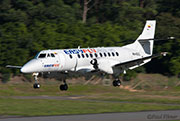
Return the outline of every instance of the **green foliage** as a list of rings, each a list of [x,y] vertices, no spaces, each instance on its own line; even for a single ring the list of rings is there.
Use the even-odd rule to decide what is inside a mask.
[[[171,65],[170,71],[172,74],[179,75],[180,73],[180,57],[173,57],[170,62],[170,67]]]
[[[125,81],[129,81],[136,77],[137,75],[137,73],[133,70],[128,70],[126,74],[123,75],[123,80]]]
[[[23,76],[29,81],[31,82],[33,79],[32,78],[32,74],[24,74]]]
[[[170,52],[167,58],[159,58],[147,65],[145,70],[148,72],[168,73],[168,75],[178,75],[180,68],[179,64],[180,48],[180,17],[179,0],[144,0],[143,7],[139,5],[139,0],[100,0],[98,1],[92,0],[89,5],[89,10],[87,14],[87,24],[82,24],[83,1],[77,0],[37,0],[33,1],[27,0],[1,0],[0,3],[0,73],[7,73],[6,65],[22,65],[31,58],[39,51],[44,49],[75,48],[79,46],[84,47],[109,46],[121,46],[133,42],[141,32],[146,19],[157,19],[157,25],[156,38],[165,38],[169,36],[173,36],[177,38],[175,41],[160,42],[155,45],[154,52],[156,53],[164,51]],[[11,72],[18,74],[20,72],[13,69]]]
[[[2,77],[2,82],[4,83],[8,83],[6,82],[10,81],[11,74],[9,73],[5,73],[7,74],[3,74]]]

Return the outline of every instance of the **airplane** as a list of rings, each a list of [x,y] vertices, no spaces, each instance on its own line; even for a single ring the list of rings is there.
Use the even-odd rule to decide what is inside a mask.
[[[59,72],[66,73],[66,74],[75,72],[76,73],[83,73],[102,72],[108,74],[113,75],[114,80],[112,84],[116,87],[121,85],[121,80],[120,82],[119,75],[122,73],[126,73],[126,70],[131,69],[129,70],[136,68],[145,64],[151,61],[151,59],[161,55],[162,55],[166,56],[167,52],[163,52],[159,54],[153,54],[154,37],[155,33],[156,24],[156,20],[147,20],[143,30],[139,37],[133,43],[120,47],[106,47],[86,48],[82,48],[78,47],[77,49],[63,49],[47,50],[43,50],[38,53],[35,57],[35,58],[26,63],[24,66],[14,66],[8,65],[5,67],[14,68],[20,68],[21,73],[33,73],[34,78],[35,82],[33,86],[35,89],[40,88],[40,83],[39,85],[38,77],[39,73],[54,72]],[[68,83],[67,85],[65,78],[60,86],[60,90],[64,91],[68,90]]]

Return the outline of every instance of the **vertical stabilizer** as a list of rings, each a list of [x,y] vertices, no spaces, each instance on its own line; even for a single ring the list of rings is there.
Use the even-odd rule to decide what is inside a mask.
[[[140,39],[154,39],[155,32],[156,22],[155,20],[147,20],[144,28],[143,31],[136,41]]]
[[[146,56],[152,55],[153,51],[154,39],[155,34],[156,22],[155,20],[150,20],[146,21],[146,23],[142,33],[141,34],[137,39],[134,44],[136,44],[137,48],[141,53],[142,54],[145,56],[148,55]]]
[[[152,55],[153,51],[154,38],[156,25],[156,21],[154,20],[147,20],[142,33],[141,34],[136,40],[134,43],[127,46],[128,48],[132,48],[138,51],[143,57]]]

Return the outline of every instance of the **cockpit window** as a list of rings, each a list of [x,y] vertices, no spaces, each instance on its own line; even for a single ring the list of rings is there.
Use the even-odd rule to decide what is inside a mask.
[[[50,57],[50,54],[48,53],[47,57]]]
[[[52,53],[51,52],[51,57],[55,57],[56,56]]]
[[[47,54],[43,53],[39,55],[38,58],[45,58],[47,56],[45,55]]]

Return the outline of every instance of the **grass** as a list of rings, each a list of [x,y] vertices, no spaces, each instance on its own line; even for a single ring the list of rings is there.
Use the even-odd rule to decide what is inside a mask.
[[[127,90],[119,88],[115,88],[111,86],[94,85],[70,84],[68,91],[59,91],[59,82],[43,82],[41,88],[36,90],[32,88],[32,83],[25,82],[27,83],[22,83],[14,84],[10,83],[6,84],[0,84],[0,115],[7,115],[30,116],[52,115],[73,114],[81,114],[94,113],[117,112],[131,112],[136,111],[159,110],[167,110],[180,109],[180,90],[179,86],[166,89],[161,89],[157,88],[147,89],[143,91],[131,92]],[[68,96],[80,96],[80,99],[71,100],[43,99],[18,99],[18,96],[55,96],[59,97]],[[155,85],[155,82],[152,83]]]
[[[12,98],[5,99],[1,98],[0,101],[0,115],[9,115],[28,116],[34,116],[51,115],[55,115],[74,114],[82,114],[97,113],[116,112],[125,112],[138,111],[155,110],[159,110],[180,109],[180,106],[165,106],[153,104],[138,104],[118,103],[109,103],[105,102],[89,101],[69,100],[63,101],[65,100],[52,100],[32,99],[27,99],[29,100],[23,99],[10,99]]]
[[[44,95],[53,96],[83,96],[84,99],[89,99],[111,101],[123,101],[136,102],[149,103],[176,104],[180,104],[180,92],[179,88],[157,91],[157,90],[138,92],[130,92],[130,91],[118,88],[104,86],[98,85],[70,85],[68,91],[59,91],[58,85],[56,84],[43,84],[41,88],[36,90],[32,88],[32,84],[30,83],[24,83],[20,84],[6,84],[0,85],[0,97],[15,96],[40,96]]]

